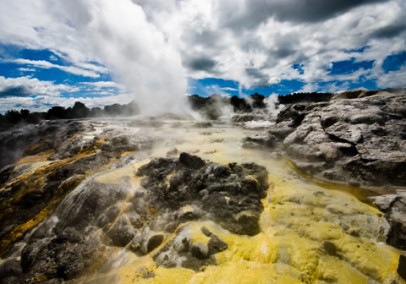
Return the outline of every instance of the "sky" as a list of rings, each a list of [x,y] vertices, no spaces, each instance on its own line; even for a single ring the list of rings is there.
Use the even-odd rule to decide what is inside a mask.
[[[145,112],[182,111],[187,93],[205,96],[212,94],[243,96],[257,92],[264,95],[298,92],[338,92],[350,89],[377,89],[405,87],[406,75],[406,1],[400,0],[162,0],[0,0],[0,113],[10,109],[29,109],[33,111],[43,111],[55,105],[72,106],[78,100],[91,107],[117,103],[123,104],[135,100]]]

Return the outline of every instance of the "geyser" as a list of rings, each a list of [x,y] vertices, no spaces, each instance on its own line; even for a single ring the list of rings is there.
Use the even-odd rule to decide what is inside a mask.
[[[93,49],[103,63],[107,65],[117,80],[125,85],[126,90],[139,106],[142,113],[151,115],[164,112],[172,112],[179,113],[185,111],[186,79],[179,52],[156,26],[149,22],[142,7],[129,0],[115,1],[102,0],[98,1],[89,0],[85,1],[74,0],[62,4],[68,12],[68,17],[74,27],[88,39],[89,47]]]

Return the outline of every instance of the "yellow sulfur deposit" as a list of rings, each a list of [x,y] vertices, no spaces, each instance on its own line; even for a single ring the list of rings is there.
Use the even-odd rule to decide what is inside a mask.
[[[97,267],[80,279],[81,283],[245,283],[389,283],[404,283],[396,273],[400,252],[385,244],[385,234],[389,227],[382,213],[365,202],[364,190],[320,182],[299,174],[289,162],[283,159],[275,159],[270,152],[241,148],[241,139],[248,134],[238,129],[221,129],[210,132],[192,128],[169,130],[164,136],[176,136],[174,144],[163,141],[151,150],[151,157],[164,157],[175,148],[178,153],[185,151],[227,166],[229,162],[246,163],[254,162],[265,167],[269,174],[269,187],[267,196],[262,201],[263,209],[259,221],[261,232],[254,236],[232,234],[213,221],[203,218],[199,221],[186,221],[178,226],[173,233],[159,232],[154,227],[149,233],[163,235],[162,241],[146,255],[137,255],[133,246],[140,245],[130,243],[124,248],[114,248],[114,252],[108,251],[106,257],[111,259],[111,265],[103,268]],[[96,182],[110,185],[131,184],[126,198],[119,204],[115,221],[128,212],[135,192],[141,187],[139,178],[135,174],[148,160],[138,161],[116,168],[110,163],[95,171],[68,181],[60,186],[60,193],[32,219],[14,228],[6,243],[1,243],[1,248],[7,248],[54,211],[55,207],[65,195],[87,177],[92,176]],[[158,267],[153,257],[180,234],[193,244],[208,244],[211,238],[202,232],[203,227],[227,244],[227,249],[212,255],[216,262],[197,271],[180,267],[182,259],[172,268]],[[33,172],[24,177],[43,176],[63,165],[95,153],[97,145],[92,145],[80,152],[77,156],[52,163],[35,164]],[[159,216],[159,208],[146,204],[149,217],[153,223]],[[42,184],[31,183],[14,197],[20,198],[29,191],[40,189]],[[27,157],[19,163],[39,163],[49,156]],[[193,213],[197,204],[182,206],[177,213]],[[133,152],[125,152],[121,156],[130,156]],[[225,195],[227,205],[231,198]],[[125,225],[131,225],[127,217]],[[167,183],[172,175],[167,176]],[[256,181],[253,176],[247,176]]]
[[[232,148],[232,143],[239,134],[231,132],[224,133],[211,133],[211,136],[193,133],[186,137],[195,137],[176,147],[181,151],[190,151],[196,146],[194,139],[214,140],[226,137],[222,147],[213,143],[208,146],[203,143],[199,148],[203,157],[226,165],[228,161],[245,162],[253,161],[265,166],[270,174],[269,181],[271,185],[267,197],[263,199],[264,210],[260,218],[261,232],[257,235],[251,237],[232,234],[213,222],[190,222],[183,225],[192,243],[200,243],[207,244],[210,238],[202,233],[201,228],[205,227],[229,245],[227,249],[215,255],[217,265],[210,265],[197,272],[179,267],[175,268],[156,267],[152,259],[143,263],[144,268],[152,274],[147,278],[133,272],[137,269],[136,261],[130,261],[117,271],[121,283],[346,283],[403,283],[396,272],[400,252],[384,243],[383,232],[389,228],[381,212],[375,208],[363,202],[347,191],[354,192],[352,188],[348,190],[325,183],[314,181],[296,174],[284,161],[268,158],[262,152],[240,148]],[[158,149],[155,154],[163,154],[166,150]],[[223,147],[228,140],[230,147]],[[356,195],[361,195],[362,190],[358,190]],[[208,152],[212,147],[217,151]],[[169,239],[176,237],[175,232]]]
[[[328,191],[309,185],[303,185],[306,190],[298,190],[289,182],[279,180],[275,185],[272,194],[272,201],[263,200],[265,209],[261,217],[262,233],[252,237],[232,234],[212,222],[191,222],[186,225],[192,242],[207,243],[210,239],[201,232],[203,225],[228,244],[228,249],[215,255],[218,265],[206,267],[203,271],[195,273],[191,270],[180,268],[168,269],[160,267],[156,268],[153,262],[149,263],[148,269],[154,272],[155,277],[144,279],[140,277],[125,277],[131,275],[132,265],[119,272],[123,283],[245,283],[368,283],[373,280],[383,283],[401,282],[396,273],[399,251],[377,241],[377,235],[370,230],[384,221],[377,210],[359,201],[349,194],[338,191]],[[360,231],[360,237],[352,237],[340,225],[347,221]],[[334,245],[336,252],[332,256],[323,245],[327,240]],[[375,226],[362,226],[366,215]],[[329,203],[335,199],[335,210],[329,210]],[[350,213],[354,216],[345,216]],[[298,196],[301,202],[296,199]]]

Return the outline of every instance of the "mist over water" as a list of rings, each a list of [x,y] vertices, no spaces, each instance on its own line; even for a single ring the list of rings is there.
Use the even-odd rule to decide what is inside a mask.
[[[187,83],[179,52],[156,26],[149,22],[142,7],[128,0],[114,1],[103,0],[99,1],[85,0],[76,0],[72,1],[65,1],[62,5],[66,10],[73,26],[88,39],[89,48],[93,49],[100,59],[112,72],[115,80],[124,84],[126,91],[129,95],[139,106],[141,113],[151,115],[167,112],[182,113],[186,111],[186,100],[185,96]]]

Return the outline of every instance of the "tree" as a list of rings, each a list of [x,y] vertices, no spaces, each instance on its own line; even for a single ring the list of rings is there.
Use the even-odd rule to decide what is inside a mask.
[[[21,116],[20,112],[19,112],[15,110],[10,110],[6,112],[5,117],[6,121],[12,124],[15,124],[21,121]]]
[[[94,107],[90,110],[89,115],[89,117],[99,117],[104,115],[103,110],[99,107]]]
[[[246,100],[239,98],[236,96],[232,96],[230,99],[230,103],[233,107],[234,112],[238,113],[251,112],[252,110],[251,106],[246,102]]]
[[[83,118],[88,117],[89,113],[89,110],[82,102],[76,101],[70,113],[70,117],[73,118]]]
[[[265,97],[264,96],[257,93],[255,93],[251,95],[252,101],[253,99],[252,107],[255,108],[266,108],[266,105],[264,101]]]
[[[104,112],[108,115],[113,116],[120,115],[122,111],[121,105],[117,104],[112,104],[114,105],[109,105],[104,107]]]
[[[26,109],[21,109],[20,112],[21,118],[24,120],[26,120],[30,114],[30,111]]]
[[[68,118],[68,114],[65,108],[60,106],[55,106],[48,110],[48,111],[46,115],[46,119],[64,119]]]

